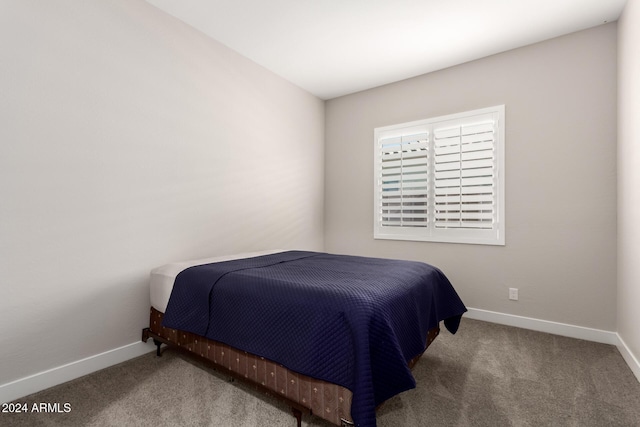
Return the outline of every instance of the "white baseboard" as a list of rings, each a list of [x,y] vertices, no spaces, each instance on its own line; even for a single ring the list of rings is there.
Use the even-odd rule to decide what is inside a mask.
[[[137,342],[111,350],[64,365],[4,384],[0,385],[0,402],[4,403],[12,401],[28,395],[72,380],[85,375],[154,351],[155,347],[151,344],[146,344],[142,342]]]
[[[555,322],[520,316],[490,311],[471,308],[467,308],[468,312],[464,316],[472,319],[479,320],[547,333],[617,346],[619,343],[618,333],[596,329]]]
[[[640,361],[635,357],[626,344],[622,338],[618,335],[619,344],[617,346],[622,356],[640,383]]]
[[[145,354],[155,350],[154,344],[138,342],[131,344],[23,378],[0,386],[0,403],[9,402],[39,391],[49,388]],[[640,382],[640,363],[617,333],[613,332],[560,323],[473,308],[469,308],[465,316],[472,319],[511,326],[612,345],[616,346],[634,374]]]

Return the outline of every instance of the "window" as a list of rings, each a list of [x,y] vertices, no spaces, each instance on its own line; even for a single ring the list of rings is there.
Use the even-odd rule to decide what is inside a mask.
[[[375,129],[374,239],[408,240],[498,245],[505,245],[504,226],[504,105]]]

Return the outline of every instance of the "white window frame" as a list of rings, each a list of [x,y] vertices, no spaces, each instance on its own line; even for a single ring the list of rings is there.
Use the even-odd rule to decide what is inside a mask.
[[[374,128],[374,239],[382,239],[494,245],[505,245],[505,105],[500,105],[481,109],[394,125]],[[484,185],[489,195],[467,196],[465,192],[470,188],[469,179],[464,179],[465,173],[473,173],[462,165],[467,163],[465,138],[474,138],[470,129],[477,125],[486,131],[487,123],[491,123],[494,132],[484,132],[484,135],[491,135],[488,143],[493,145],[483,153],[490,153],[491,158],[482,160]],[[442,219],[449,214],[448,203],[443,204],[442,187],[444,181],[441,161],[436,165],[436,150],[440,159],[444,159],[443,150],[456,149],[453,145],[443,147],[443,135],[453,128],[459,129],[460,133],[450,140],[460,141],[455,144],[459,149],[459,159],[452,162],[455,173],[460,173],[460,179],[452,179],[454,191],[459,191],[459,202],[454,200],[450,205],[470,207],[474,203],[486,207],[469,214],[463,207],[459,207],[459,219]],[[386,166],[393,163],[392,170],[402,170],[399,177],[389,178],[383,183],[383,158]],[[400,194],[400,202],[393,205],[396,210],[388,207],[389,194]],[[420,162],[411,156],[419,151],[423,154]],[[464,202],[471,197],[481,198],[482,202]],[[474,216],[467,223],[462,217],[466,215]],[[415,209],[405,210],[407,201]],[[436,180],[440,186],[436,197]],[[386,196],[383,203],[383,192],[390,192]],[[475,161],[473,170],[479,170]],[[407,176],[411,178],[410,182],[406,181]],[[420,172],[404,172],[408,170]]]

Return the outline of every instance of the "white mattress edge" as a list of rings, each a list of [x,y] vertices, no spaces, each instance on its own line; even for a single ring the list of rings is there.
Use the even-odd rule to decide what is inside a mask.
[[[166,309],[176,277],[180,272],[187,268],[194,266],[234,260],[278,253],[286,251],[281,249],[242,253],[236,254],[212,257],[208,258],[169,263],[151,270],[150,275],[150,296],[151,306],[163,313],[167,310]]]

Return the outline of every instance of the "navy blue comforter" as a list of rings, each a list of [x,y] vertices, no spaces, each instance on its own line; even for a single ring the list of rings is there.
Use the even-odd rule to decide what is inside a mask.
[[[455,333],[465,307],[448,280],[440,270],[424,263],[297,251],[191,267],[178,274],[165,314],[163,326],[192,332],[274,361],[296,372],[346,387],[353,392],[351,414],[357,426],[375,426],[375,407],[390,397],[415,386],[415,381],[407,365],[407,361],[423,352],[426,346],[427,331],[443,320],[450,332]]]

